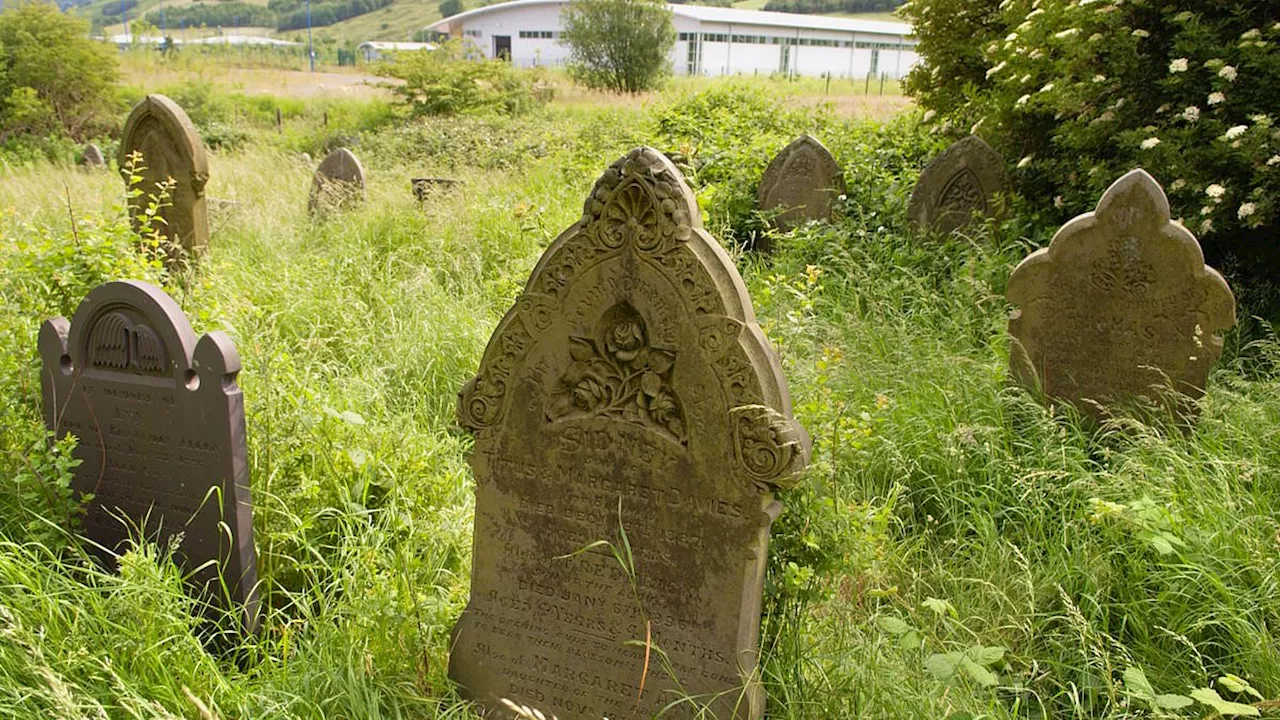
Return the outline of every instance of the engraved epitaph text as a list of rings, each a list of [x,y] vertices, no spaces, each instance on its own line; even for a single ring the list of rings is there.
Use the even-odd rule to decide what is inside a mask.
[[[140,195],[129,199],[130,213],[136,220],[160,192],[160,186],[172,181],[168,189],[169,196],[159,212],[164,222],[153,222],[152,229],[171,242],[190,252],[199,252],[207,246],[209,233],[204,189],[208,179],[208,167],[204,146],[193,124],[181,107],[164,95],[155,94],[147,96],[134,108],[125,124],[117,159],[122,174],[129,183],[129,156],[136,151],[141,154],[141,165],[146,168],[137,174],[143,179],[136,187],[142,191]]]
[[[1208,371],[1223,349],[1220,333],[1235,323],[1234,298],[1220,273],[1205,265],[1200,246],[1190,231],[1171,221],[1168,201],[1158,183],[1144,171],[1135,170],[1121,178],[1103,195],[1096,211],[1073,219],[1060,229],[1048,247],[1034,252],[1020,263],[1009,279],[1008,298],[1015,309],[1010,321],[1012,371],[1023,385],[1072,404],[1095,419],[1106,416],[1105,406],[1145,398],[1179,410],[1178,394],[1195,399],[1203,394]],[[1172,386],[1175,396],[1163,391]]]
[[[762,584],[769,525],[780,509],[772,490],[792,483],[808,459],[808,438],[794,420],[778,361],[756,324],[745,288],[725,251],[702,230],[693,196],[673,165],[654,149],[636,149],[608,169],[587,199],[583,218],[552,243],[490,341],[478,374],[459,394],[459,421],[476,435],[471,462],[478,482],[471,598],[455,629],[449,675],[489,712],[502,697],[566,720],[651,716],[687,693],[693,700],[667,712],[664,717],[694,717],[697,705],[708,705],[719,718],[760,718],[764,704],[756,673]],[[646,637],[670,659],[669,674],[653,652],[641,695]],[[619,562],[601,539],[630,550],[635,562]]]
[[[245,628],[253,631],[257,622],[256,566],[247,470],[243,397],[235,381],[241,362],[229,337],[217,331],[197,339],[181,309],[157,287],[131,281],[102,284],[86,297],[70,323],[59,317],[45,323],[39,336],[46,426],[59,435],[70,433],[78,439],[75,456],[83,462],[74,472],[73,488],[79,493],[93,495],[82,522],[85,536],[108,551],[118,551],[133,529],[141,528],[146,538],[163,542],[177,533],[184,535],[177,553],[187,571],[197,571],[192,579],[198,593],[222,607],[243,608]]]
[[[758,192],[758,206],[764,211],[781,210],[774,220],[778,228],[785,231],[811,220],[830,220],[837,196],[843,194],[845,189],[843,172],[827,148],[811,135],[802,135],[777,154],[765,171]]]

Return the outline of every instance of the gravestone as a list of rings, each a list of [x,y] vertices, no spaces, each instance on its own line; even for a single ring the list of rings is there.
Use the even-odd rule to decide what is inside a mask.
[[[241,364],[231,339],[219,331],[197,338],[179,306],[161,290],[140,281],[109,282],[90,291],[69,323],[61,317],[46,321],[39,334],[45,423],[55,435],[74,434],[78,440],[73,488],[79,495],[92,495],[83,519],[83,533],[109,562],[134,527],[162,545],[179,532],[183,535],[177,554],[197,593],[219,606],[243,609],[244,628],[254,632],[257,622],[256,560],[249,489],[243,396],[235,381]]]
[[[1188,410],[1177,394],[1193,399],[1203,395],[1209,369],[1222,352],[1221,332],[1236,323],[1234,297],[1221,275],[1206,265],[1197,239],[1183,226],[1170,220],[1170,207],[1161,186],[1143,170],[1134,170],[1115,182],[1102,197],[1096,211],[1074,218],[1059,230],[1048,247],[1032,253],[1019,264],[1009,279],[1007,297],[1015,309],[1009,322],[1012,373],[1024,386],[1070,404],[1097,420],[1107,416],[1107,407],[1144,398],[1184,414]]]
[[[172,179],[173,183],[168,189],[169,196],[159,213],[165,222],[153,222],[152,229],[171,243],[193,253],[201,251],[208,245],[209,233],[204,190],[209,177],[207,160],[202,140],[186,113],[174,102],[163,95],[151,94],[134,107],[125,125],[117,158],[122,176],[129,182],[129,158],[134,151],[141,153],[141,182],[136,186],[143,194],[129,199],[130,212],[137,226],[139,217],[160,191],[159,187]]]
[[[724,720],[761,717],[765,701],[757,677],[758,634],[769,527],[782,508],[772,491],[794,483],[810,455],[808,436],[794,419],[779,361],[757,325],[746,289],[726,252],[702,228],[696,201],[678,170],[655,149],[638,148],[611,166],[595,184],[580,219],[548,247],[519,298],[493,332],[476,377],[459,393],[459,423],[476,435],[471,461],[477,484],[471,597],[454,630],[449,675],[491,714],[503,698],[565,720],[647,717],[680,698],[676,684]],[[663,717],[694,717],[687,703]],[[623,562],[598,541],[613,543]],[[664,670],[663,652],[675,679]]]
[[[95,143],[89,143],[84,148],[82,152],[82,160],[84,165],[91,168],[99,168],[105,166],[105,159],[100,148]]]
[[[814,137],[806,134],[796,139],[776,155],[764,173],[758,192],[758,207],[765,211],[782,210],[774,219],[774,225],[784,232],[811,220],[830,220],[836,198],[845,192],[843,171],[826,147]]]
[[[321,213],[334,210],[348,209],[363,201],[365,197],[365,175],[362,165],[353,153],[345,148],[338,148],[327,155],[321,162],[314,173],[309,202],[309,208],[312,213]]]
[[[908,203],[908,218],[918,232],[946,235],[972,224],[975,213],[980,216],[997,216],[1001,209],[997,204],[996,195],[1010,192],[1010,183],[1003,158],[981,138],[971,135],[954,143],[925,168],[917,182]]]

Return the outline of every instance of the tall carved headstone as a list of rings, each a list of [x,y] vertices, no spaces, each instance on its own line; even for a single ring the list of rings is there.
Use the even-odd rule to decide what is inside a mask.
[[[129,182],[129,158],[135,152],[141,153],[141,164],[146,169],[138,173],[142,179],[137,188],[142,191],[141,195],[129,199],[129,208],[135,221],[159,193],[159,187],[172,179],[173,183],[168,189],[169,197],[159,213],[165,221],[152,224],[152,228],[173,244],[193,253],[201,251],[208,245],[209,233],[204,191],[209,175],[204,145],[194,125],[179,105],[163,95],[151,94],[134,107],[125,125],[117,157],[122,176]]]
[[[459,422],[475,434],[476,519],[470,603],[454,629],[449,675],[490,712],[504,698],[565,720],[646,717],[682,697],[676,686],[721,718],[760,718],[765,703],[756,672],[762,591],[770,523],[782,509],[772,492],[794,482],[810,456],[808,436],[794,419],[778,359],[757,326],[744,284],[724,250],[702,228],[694,196],[672,163],[652,148],[638,148],[611,166],[595,184],[580,219],[551,245],[488,344],[477,376],[459,393]],[[688,703],[664,717],[694,717]],[[610,541],[624,560],[620,561],[600,541]]]
[[[1010,183],[1003,158],[981,138],[972,135],[955,142],[924,169],[914,189],[908,204],[908,218],[919,233],[948,234],[969,225],[973,220],[975,213],[980,216],[991,216],[997,214],[996,196],[1010,191]]]
[[[356,156],[346,148],[338,148],[327,155],[321,162],[314,173],[309,202],[309,208],[312,213],[322,213],[327,211],[347,209],[365,200],[366,183],[364,169]]]
[[[764,174],[758,192],[758,206],[763,211],[782,210],[773,220],[780,230],[789,230],[810,220],[830,220],[836,198],[845,192],[843,171],[826,147],[814,137],[806,134],[793,141],[774,157]]]
[[[109,282],[90,291],[70,322],[60,317],[45,322],[39,336],[46,427],[60,437],[70,432],[79,440],[74,454],[82,463],[74,471],[73,490],[92,497],[83,520],[83,535],[107,551],[118,550],[134,528],[163,543],[176,534],[183,534],[178,553],[198,592],[218,606],[244,608],[243,623],[251,632],[257,626],[257,576],[249,490],[243,396],[235,381],[241,364],[231,339],[219,331],[197,338],[179,306],[161,290],[140,281]]]
[[[1059,230],[1048,247],[1032,253],[1018,265],[1009,279],[1007,297],[1015,309],[1010,321],[1012,374],[1025,386],[1071,404],[1097,420],[1107,416],[1107,407],[1145,397],[1176,411],[1183,409],[1177,395],[1198,398],[1203,394],[1209,369],[1222,352],[1221,332],[1235,324],[1234,296],[1220,274],[1206,265],[1198,241],[1185,227],[1170,220],[1170,207],[1161,186],[1143,170],[1134,170],[1115,182],[1102,197],[1096,211],[1074,218]]]

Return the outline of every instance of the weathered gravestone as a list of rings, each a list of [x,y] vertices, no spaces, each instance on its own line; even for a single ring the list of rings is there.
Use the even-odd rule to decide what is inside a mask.
[[[826,147],[814,137],[806,134],[793,141],[776,155],[764,173],[758,192],[758,206],[763,211],[782,210],[774,219],[775,225],[784,232],[811,220],[830,220],[836,198],[845,192],[843,171]]]
[[[1021,262],[1009,279],[1007,297],[1015,309],[1010,321],[1012,374],[1025,386],[1071,404],[1097,420],[1107,416],[1106,407],[1145,398],[1184,412],[1178,393],[1194,399],[1203,394],[1208,371],[1223,349],[1219,333],[1236,323],[1233,293],[1219,273],[1205,264],[1201,248],[1192,233],[1170,219],[1170,207],[1161,186],[1143,170],[1134,170],[1115,182],[1102,197],[1096,211],[1075,218],[1060,229],[1047,248],[1036,251]]]
[[[146,170],[131,172],[143,178],[136,187],[143,193],[129,199],[129,206],[136,225],[148,206],[159,193],[161,184],[167,186],[168,197],[159,213],[164,222],[153,222],[152,229],[165,239],[189,252],[200,252],[208,245],[209,233],[204,190],[209,177],[207,160],[202,140],[186,113],[174,102],[163,95],[153,94],[146,97],[134,108],[125,124],[117,159],[122,176],[129,182],[131,154],[141,153],[141,165]]]
[[[84,148],[82,152],[82,161],[85,166],[92,168],[99,168],[105,166],[105,159],[100,148],[95,143],[89,143]]]
[[[74,456],[83,462],[74,471],[73,490],[91,496],[83,522],[83,534],[106,551],[119,550],[132,528],[163,544],[179,532],[184,536],[177,552],[198,593],[222,607],[243,608],[243,624],[252,632],[257,622],[256,561],[248,480],[243,396],[235,381],[241,365],[232,340],[222,332],[211,332],[198,340],[178,305],[158,288],[142,282],[109,282],[89,292],[70,322],[60,317],[47,321],[39,332],[45,423],[58,437],[70,432],[79,440]]]
[[[361,163],[351,151],[345,148],[338,148],[327,155],[321,162],[314,173],[309,202],[310,212],[318,213],[349,208],[363,201],[365,197],[365,174]]]
[[[908,218],[919,233],[949,234],[970,224],[975,216],[994,216],[1001,210],[996,203],[996,195],[1010,192],[1010,183],[1003,158],[981,138],[971,135],[954,143],[925,168],[917,182],[908,204]]]
[[[792,484],[810,456],[808,436],[794,419],[778,359],[756,325],[749,297],[728,255],[702,228],[694,196],[672,164],[654,149],[640,147],[610,167],[595,184],[580,220],[552,243],[488,344],[478,375],[459,393],[459,422],[475,434],[476,519],[470,602],[455,628],[449,675],[490,712],[500,698],[567,720],[645,717],[680,699],[676,684],[723,719],[761,717],[765,701],[757,677],[758,632],[769,525],[782,509],[772,491]],[[610,541],[630,566],[626,572],[608,548],[595,542]],[[693,706],[685,703],[665,717],[694,717]],[[658,649],[665,653],[675,680],[665,672]]]

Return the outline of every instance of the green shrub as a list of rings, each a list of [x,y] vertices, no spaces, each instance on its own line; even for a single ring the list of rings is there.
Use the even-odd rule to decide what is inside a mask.
[[[1280,136],[1273,124],[1280,104],[1280,29],[1273,0],[1246,0],[1234,3],[1139,0],[1006,0],[998,5],[992,0],[915,0],[903,12],[915,26],[924,62],[913,71],[906,86],[939,129],[951,134],[978,132],[1016,163],[1015,182],[1022,195],[1039,201],[1048,225],[1093,208],[1101,192],[1125,171],[1140,165],[1154,174],[1168,191],[1175,215],[1200,236],[1211,263],[1265,265],[1261,276],[1280,268],[1280,247],[1272,241],[1280,222]]]
[[[273,26],[276,21],[275,14],[267,8],[236,0],[211,4],[199,3],[165,10],[163,18],[169,27],[184,26],[232,27],[245,26]],[[158,27],[162,18],[160,11],[152,11],[145,16],[146,21]]]
[[[574,0],[562,10],[562,42],[570,48],[569,71],[573,78],[589,87],[632,93],[656,88],[671,71],[667,57],[677,38],[670,10],[664,2],[653,0]]]
[[[540,72],[520,70],[501,60],[488,60],[478,57],[457,39],[445,43],[435,50],[397,53],[392,60],[378,65],[375,70],[379,75],[399,78],[405,82],[390,88],[412,115],[444,115],[493,112],[512,114],[524,112],[547,98],[549,86],[542,82]]]
[[[23,3],[0,14],[0,142],[19,135],[46,136],[64,134],[80,140],[104,132],[113,121],[115,84],[118,74],[118,62],[113,48],[88,38],[88,25],[84,20],[60,12],[55,4],[34,1]]]

